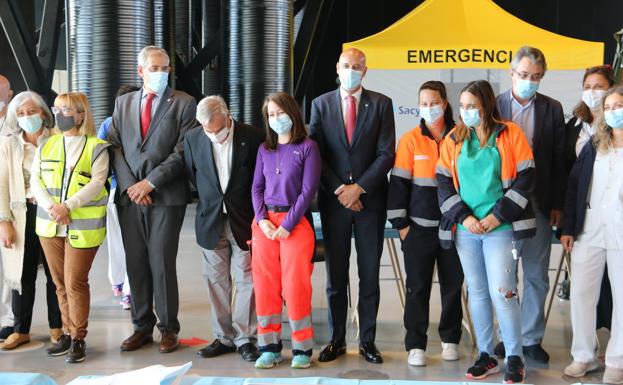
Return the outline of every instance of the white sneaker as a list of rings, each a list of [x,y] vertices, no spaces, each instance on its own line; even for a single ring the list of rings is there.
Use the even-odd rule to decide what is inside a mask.
[[[608,384],[623,384],[623,369],[622,369],[611,367],[606,366],[606,368],[603,377],[603,383]]]
[[[452,343],[446,343],[442,342],[441,344],[442,348],[442,351],[441,355],[443,360],[448,361],[454,361],[459,360],[459,355],[458,344]]]
[[[593,371],[599,368],[599,362],[595,361],[584,363],[586,362],[579,362],[574,360],[573,362],[564,369],[563,373],[568,376],[573,377],[582,377],[588,372]]]
[[[412,366],[418,366],[416,367],[426,366],[426,361],[425,350],[419,349],[412,349],[409,351],[408,358],[408,364]]]

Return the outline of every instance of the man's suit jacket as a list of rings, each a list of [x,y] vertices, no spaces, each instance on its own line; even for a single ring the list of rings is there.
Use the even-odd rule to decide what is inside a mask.
[[[223,204],[224,202],[232,232],[238,246],[244,250],[248,250],[247,241],[251,240],[251,225],[254,214],[251,197],[251,190],[258,148],[265,138],[264,131],[235,121],[233,135],[231,169],[231,173],[226,189],[222,191],[214,157],[212,144],[200,125],[187,133],[184,148],[184,155],[186,171],[191,181],[198,190],[199,200],[196,211],[195,229],[198,244],[205,249],[213,250],[216,246],[223,229]]]
[[[309,128],[311,137],[317,141],[322,158],[322,166],[321,187],[318,193],[318,203],[321,210],[331,208],[337,201],[334,191],[342,184],[357,183],[367,192],[360,197],[365,210],[386,211],[386,206],[388,183],[387,174],[393,165],[395,149],[395,127],[392,102],[390,98],[379,93],[363,89],[359,104],[355,131],[353,137],[352,146],[348,144],[345,130],[340,93],[339,89],[326,93],[313,100]]]
[[[178,91],[174,91],[167,87],[162,96],[153,115],[145,140],[141,139],[140,110],[142,90],[122,95],[116,99],[112,122],[107,139],[112,145],[112,164],[117,183],[115,203],[121,205],[130,205],[126,190],[134,184],[146,178],[156,187],[150,195],[155,206],[174,206],[187,204],[190,199],[190,191],[184,171],[183,154],[183,142],[185,133],[197,125],[195,118],[196,110],[196,101],[188,94]]]
[[[564,152],[565,140],[565,124],[562,106],[558,101],[547,96],[537,93],[534,100],[534,124],[533,151],[536,175],[534,193],[536,197],[538,207],[542,214],[549,218],[551,210],[563,210],[564,204],[564,193],[566,185],[565,156]],[[502,119],[512,120],[510,90],[497,96],[497,103]]]

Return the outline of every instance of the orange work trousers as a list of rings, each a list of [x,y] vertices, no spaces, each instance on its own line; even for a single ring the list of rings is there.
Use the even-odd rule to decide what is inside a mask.
[[[281,318],[283,305],[285,300],[292,336],[292,344],[293,354],[304,354],[311,355],[314,341],[311,314],[312,287],[311,280],[313,265],[312,261],[315,240],[313,228],[305,217],[291,231],[288,238],[272,240],[266,237],[254,219],[252,226],[252,271],[258,320],[258,344],[261,352],[280,352],[282,347],[281,340]],[[278,228],[287,213],[268,212],[268,219]]]

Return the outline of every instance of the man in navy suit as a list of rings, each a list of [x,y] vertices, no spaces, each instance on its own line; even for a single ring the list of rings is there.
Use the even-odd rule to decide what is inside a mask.
[[[320,354],[319,362],[332,361],[346,351],[347,286],[351,248],[351,237],[354,232],[359,278],[359,297],[358,306],[360,334],[359,352],[370,363],[383,363],[382,358],[375,345],[376,323],[380,295],[379,286],[379,268],[383,245],[388,183],[387,175],[393,164],[395,148],[395,129],[392,102],[387,96],[362,88],[361,83],[367,71],[365,53],[353,48],[343,51],[336,66],[341,85],[338,89],[324,94],[313,100],[310,124],[310,136],[317,141],[323,161],[321,183],[318,200],[326,251],[327,287],[331,341]]]

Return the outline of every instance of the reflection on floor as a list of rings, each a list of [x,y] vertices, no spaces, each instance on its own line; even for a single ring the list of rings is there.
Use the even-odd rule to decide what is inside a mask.
[[[380,365],[366,363],[357,353],[356,334],[351,324],[349,329],[348,354],[331,363],[318,363],[315,359],[320,349],[328,340],[324,265],[317,264],[313,276],[314,294],[313,299],[314,311],[313,315],[316,338],[313,367],[307,370],[294,370],[289,367],[290,351],[283,351],[287,360],[273,370],[257,370],[249,363],[242,361],[236,353],[210,359],[199,358],[195,353],[200,347],[184,347],[171,354],[159,354],[156,344],[131,353],[119,352],[120,342],[132,333],[130,312],[122,310],[118,297],[112,296],[107,276],[107,253],[104,246],[96,258],[90,277],[92,304],[87,342],[87,359],[83,364],[67,365],[62,358],[50,358],[44,353],[48,344],[43,273],[39,274],[35,314],[32,330],[33,342],[12,352],[0,352],[0,371],[40,372],[50,375],[61,385],[80,375],[102,375],[131,370],[155,364],[177,365],[193,360],[193,367],[188,374],[204,376],[267,377],[291,377],[314,376],[369,379],[452,381],[465,381],[464,372],[473,361],[476,353],[472,348],[469,336],[465,332],[461,344],[461,360],[454,362],[443,362],[440,357],[440,340],[436,330],[440,307],[438,286],[434,284],[431,299],[431,324],[429,330],[428,359],[426,367],[416,368],[407,366],[403,340],[402,311],[395,284],[391,281],[381,281],[382,295],[378,319],[377,344],[386,362]],[[180,248],[177,265],[180,289],[180,304],[181,337],[211,339],[210,307],[201,267],[201,255],[194,239],[194,206],[189,206],[180,241]],[[570,362],[571,331],[569,317],[569,303],[555,298],[544,344],[552,358],[549,366],[528,363],[526,382],[534,384],[566,384],[580,381],[562,376],[562,369]],[[599,371],[579,380],[585,383],[600,383],[603,371]],[[554,247],[551,266],[557,266],[560,253],[559,247]],[[381,277],[392,277],[391,266],[381,268]],[[487,378],[486,382],[501,382],[503,373]],[[354,261],[351,267],[351,282],[358,282]],[[608,333],[599,333],[603,352]],[[352,289],[353,299],[357,297],[357,288],[355,284]],[[389,258],[384,254],[383,263],[389,263]],[[284,324],[285,337],[290,329]],[[153,337],[159,338],[157,331]]]

